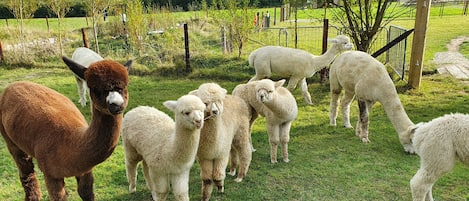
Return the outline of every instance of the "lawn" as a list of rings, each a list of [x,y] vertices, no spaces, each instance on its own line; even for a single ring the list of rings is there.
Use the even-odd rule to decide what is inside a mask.
[[[306,105],[298,89],[294,91],[299,108],[299,114],[292,126],[289,150],[291,163],[270,164],[270,151],[263,117],[257,120],[252,131],[253,142],[256,149],[247,177],[240,183],[235,183],[233,177],[227,175],[224,194],[213,193],[212,200],[289,200],[411,200],[409,182],[419,167],[419,156],[406,154],[400,144],[396,133],[380,104],[376,104],[370,114],[370,144],[363,144],[354,134],[354,129],[343,128],[340,114],[337,127],[329,127],[329,88],[327,84],[320,84],[316,75],[308,82],[313,101],[313,106]],[[166,100],[175,99],[207,82],[216,82],[230,92],[238,84],[245,82],[253,75],[253,71],[246,66],[245,58],[224,57],[207,57],[203,71],[195,66],[195,72],[187,77],[177,76],[143,76],[131,75],[129,89],[130,96],[128,110],[140,105],[149,105],[162,110],[173,116],[162,104]],[[429,74],[422,77],[422,82],[419,89],[407,89],[405,81],[395,80],[401,101],[411,120],[415,123],[428,121],[444,114],[469,111],[469,87],[467,82],[445,75]],[[120,143],[109,159],[94,168],[96,200],[110,201],[125,200],[151,200],[151,194],[146,188],[141,171],[138,180],[137,192],[129,195],[125,173],[123,147]],[[0,92],[9,83],[20,80],[28,80],[46,85],[69,97],[88,119],[90,115],[90,108],[79,106],[75,81],[69,70],[65,69],[61,63],[56,63],[53,67],[11,68],[0,68]],[[434,53],[444,51],[446,43],[451,39],[467,33],[468,22],[467,16],[446,16],[444,17],[431,17],[429,24],[425,64],[433,68],[431,61]],[[469,199],[469,171],[458,161],[453,171],[445,175],[434,185],[433,193],[435,200],[443,200],[456,201]],[[0,200],[21,200],[25,197],[19,181],[16,167],[6,148],[4,140],[0,140]],[[196,161],[191,171],[190,180],[190,192],[191,200],[201,200],[201,180],[199,175],[200,169]],[[66,185],[70,200],[80,200],[76,188],[75,178],[67,178]],[[37,169],[44,199],[49,200],[41,172]],[[355,101],[351,109],[351,120],[353,125],[357,118],[358,109]],[[396,22],[407,28],[413,27],[413,21],[404,19]]]

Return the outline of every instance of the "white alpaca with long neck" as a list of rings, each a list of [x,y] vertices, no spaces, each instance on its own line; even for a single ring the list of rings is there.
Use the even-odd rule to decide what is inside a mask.
[[[410,138],[410,132],[415,127],[414,123],[410,120],[401,103],[394,85],[384,65],[367,53],[359,51],[349,51],[343,53],[337,57],[330,67],[330,89],[331,93],[330,112],[330,124],[335,126],[338,111],[339,99],[342,89],[344,89],[344,94],[342,104],[342,109],[344,126],[348,128],[352,128],[349,115],[350,111],[350,105],[355,96],[358,100],[359,112],[360,114],[357,122],[356,133],[364,143],[370,142],[368,135],[369,117],[368,113],[370,112],[372,107],[377,101],[381,103],[390,121],[398,134],[400,142],[404,147],[405,151],[410,153],[414,153]]]
[[[189,201],[189,176],[190,170],[195,160],[200,138],[200,132],[204,122],[204,113],[205,105],[197,96],[189,95],[181,96],[177,101],[167,101],[163,103],[167,108],[174,112],[175,120],[173,121],[167,114],[152,107],[144,106],[140,106],[129,111],[124,117],[122,129],[122,140],[124,148],[127,179],[129,183],[129,191],[132,193],[136,191],[137,166],[140,161],[143,161],[143,171],[146,182],[151,191],[154,200],[166,200],[171,185],[176,200]]]
[[[300,84],[302,93],[306,103],[312,105],[311,95],[308,91],[308,88],[306,78],[312,77],[315,73],[329,65],[340,52],[352,49],[353,46],[350,42],[349,36],[340,35],[335,38],[328,41],[333,44],[324,54],[317,56],[303,50],[290,48],[279,46],[267,46],[254,50],[249,57],[249,65],[255,68],[256,74],[250,81],[260,80],[266,78],[270,78],[273,73],[284,78],[289,78],[287,89],[293,91],[299,82]]]
[[[55,201],[62,201],[67,199],[64,180],[65,177],[76,177],[79,195],[84,200],[94,200],[93,183],[93,176],[92,171],[94,166],[106,160],[112,153],[118,142],[120,128],[123,114],[128,102],[128,94],[127,90],[128,80],[127,68],[117,62],[106,60],[94,63],[87,68],[65,57],[64,61],[72,71],[86,81],[90,87],[90,96],[93,102],[91,122],[89,127],[85,118],[70,99],[55,91],[42,85],[23,81],[12,83],[5,89],[0,97],[0,131],[19,170],[19,175],[25,194],[25,200],[41,200],[41,192],[34,168],[33,158],[35,158],[40,169],[43,173],[50,200]]]

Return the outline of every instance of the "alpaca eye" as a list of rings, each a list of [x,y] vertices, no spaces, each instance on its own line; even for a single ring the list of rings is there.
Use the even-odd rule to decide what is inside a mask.
[[[188,115],[186,116],[190,115],[190,112],[187,111],[183,112],[185,111],[181,112],[185,115]]]

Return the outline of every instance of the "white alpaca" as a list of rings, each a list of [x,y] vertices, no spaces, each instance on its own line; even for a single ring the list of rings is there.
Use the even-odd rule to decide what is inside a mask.
[[[166,114],[152,107],[144,106],[140,106],[131,110],[124,116],[122,128],[122,140],[124,148],[126,168],[126,173],[129,184],[129,191],[132,193],[136,191],[137,167],[139,162],[143,160],[143,172],[148,187],[151,191],[154,200],[165,200],[169,192],[171,184],[176,200],[189,200],[189,176],[190,170],[195,160],[200,137],[200,130],[203,124],[205,104],[198,97],[190,95],[184,95],[176,101],[167,101],[163,104],[175,114],[175,122]]]
[[[299,81],[302,93],[307,104],[313,105],[312,104],[311,96],[308,90],[306,79],[313,76],[317,72],[330,64],[339,52],[352,49],[353,46],[350,42],[349,37],[340,35],[335,38],[328,41],[334,45],[323,54],[319,56],[313,55],[306,51],[290,48],[278,46],[270,46],[262,47],[252,52],[249,57],[249,65],[255,68],[256,74],[250,81],[258,80],[271,77],[273,73],[285,78],[289,78],[287,89],[293,92]]]
[[[103,58],[98,54],[92,50],[85,47],[79,47],[73,52],[72,57],[71,59],[81,65],[86,67],[86,68],[92,63],[103,60]],[[87,95],[88,88],[86,84],[86,81],[77,76],[75,76],[79,97],[79,103],[80,103],[82,107],[86,106],[87,98],[86,99]]]
[[[410,138],[410,132],[415,127],[412,121],[408,117],[401,103],[394,85],[384,65],[367,53],[359,51],[349,51],[343,53],[337,57],[330,67],[330,89],[331,93],[330,114],[330,124],[336,126],[337,109],[339,104],[339,98],[342,88],[344,89],[343,103],[342,108],[344,126],[348,128],[352,128],[349,117],[350,105],[354,97],[357,97],[360,115],[357,122],[356,135],[365,143],[370,142],[368,138],[368,127],[369,123],[368,114],[375,102],[378,101],[382,104],[388,117],[398,134],[400,142],[404,147],[405,151],[410,153],[414,153]]]
[[[210,200],[213,184],[214,182],[220,193],[224,192],[224,185],[225,173],[230,157],[230,174],[234,176],[236,173],[235,169],[239,166],[239,172],[235,181],[240,183],[246,175],[248,171],[252,156],[251,146],[249,141],[250,133],[250,127],[249,123],[251,116],[247,103],[237,96],[228,95],[225,89],[214,83],[206,83],[199,86],[199,88],[189,93],[195,95],[201,98],[206,105],[204,126],[202,129],[197,158],[201,168],[202,188],[202,200]]]
[[[282,147],[283,162],[289,162],[288,153],[288,146],[290,135],[290,130],[293,120],[297,117],[298,109],[296,101],[290,91],[283,87],[285,80],[282,80],[275,82],[269,79],[262,79],[264,80],[255,81],[245,84],[241,84],[235,87],[232,94],[243,98],[250,106],[253,114],[251,120],[251,125],[255,121],[259,114],[266,118],[266,124],[269,141],[271,148],[271,163],[277,163],[277,148],[280,143]]]
[[[459,114],[450,114],[434,119],[428,123],[419,124],[413,135],[412,140],[416,152],[420,157],[420,168],[410,182],[411,189],[412,193],[413,201],[432,201],[432,186],[442,175],[450,171],[453,167],[456,160],[458,159],[464,164],[469,166],[469,115]]]

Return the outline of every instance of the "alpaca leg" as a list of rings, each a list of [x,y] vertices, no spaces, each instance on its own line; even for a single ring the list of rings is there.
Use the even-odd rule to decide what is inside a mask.
[[[293,92],[296,87],[298,83],[301,79],[302,78],[291,77],[288,82],[288,84],[286,88],[291,92]]]
[[[80,103],[82,107],[86,106],[87,99],[86,98],[86,87],[87,89],[86,83],[85,81],[76,76],[75,75],[79,97],[79,103]]]
[[[431,191],[433,184],[445,173],[437,174],[433,174],[421,168],[417,172],[410,182],[411,189],[413,201],[433,201],[433,199]]]
[[[63,178],[57,179],[49,177],[51,176],[44,175],[45,179],[46,186],[48,191],[49,195],[51,201],[63,201],[67,200],[67,196],[64,186],[65,188],[65,183]]]
[[[368,131],[369,119],[367,101],[359,100],[358,100],[359,110],[359,122],[357,126],[357,131],[356,135],[361,139],[363,143],[368,143],[370,142],[368,138]]]
[[[354,94],[346,91],[344,94],[342,104],[342,112],[344,124],[344,127],[349,128],[353,128],[350,122],[350,106],[354,98]]]
[[[300,84],[302,93],[305,100],[308,105],[313,105],[312,101],[311,96],[308,90],[308,86],[306,80],[306,78],[304,78],[300,80]]]
[[[149,169],[148,165],[145,160],[143,160],[142,165],[143,173],[146,183],[147,188],[151,190],[152,188],[151,184],[151,179],[149,175]],[[135,187],[135,182],[134,185]]]
[[[189,170],[188,170],[178,175],[173,175],[171,179],[171,183],[173,187],[173,193],[176,201],[189,201]]]
[[[229,159],[229,157],[225,157],[223,158],[214,160],[213,166],[214,164],[213,180],[215,184],[217,187],[217,192],[219,193],[223,193],[224,191],[224,182],[226,175],[225,171],[226,171],[227,164]]]
[[[270,77],[272,73],[270,67],[264,68],[262,67],[266,65],[258,64],[254,64],[255,68],[256,74],[254,77],[249,80],[249,82],[263,79],[268,78]]]
[[[200,166],[202,182],[202,199],[203,201],[207,201],[210,199],[212,190],[213,188],[213,180],[212,176],[213,172],[213,162],[210,160],[203,160],[199,159],[198,161]]]
[[[94,192],[93,188],[93,184],[94,180],[92,172],[88,172],[90,173],[86,173],[76,178],[78,186],[78,192],[82,200],[86,200],[91,201],[95,200]]]
[[[230,170],[228,174],[232,176],[235,176],[236,174],[236,169],[239,165],[239,155],[238,151],[235,146],[234,144],[236,143],[234,140],[230,151],[230,157],[229,162]]]
[[[24,190],[25,194],[25,200],[34,201],[40,200],[41,196],[40,186],[34,169],[33,158],[29,156],[18,148],[6,135],[3,136],[7,144],[8,149],[12,156],[18,168],[20,180]],[[6,134],[3,129],[1,134]]]
[[[129,184],[129,193],[133,193],[136,192],[137,171],[138,163],[138,162],[142,160],[141,156],[138,155],[136,151],[132,146],[128,145],[127,144],[125,140],[123,140],[124,149],[125,157],[126,177]],[[148,186],[149,177],[145,177]]]
[[[252,140],[252,136],[251,138],[252,132],[252,126],[254,122],[258,117],[259,116],[257,112],[253,109],[251,109],[252,111],[250,122],[249,135],[249,139],[251,146],[251,151],[253,152],[257,151],[256,150],[253,145]]]
[[[280,141],[281,145],[282,143],[282,151],[283,161],[287,163],[290,161],[288,155],[289,157],[288,150],[288,145],[290,138],[290,134],[291,122],[286,122],[288,123],[281,124],[279,129]]]
[[[150,182],[153,184],[149,185],[152,187],[151,192],[153,200],[158,201],[162,201],[166,200],[168,194],[170,189],[169,179],[167,175],[162,175],[157,173],[157,172],[150,170],[149,173],[151,180]]]
[[[336,122],[338,111],[338,106],[340,102],[339,96],[340,97],[341,90],[340,88],[336,89],[332,89],[332,82],[331,84],[331,93],[330,110],[330,125],[332,126],[336,126]]]
[[[277,153],[278,145],[280,141],[279,136],[279,127],[276,125],[272,125],[269,123],[267,123],[267,131],[269,139],[269,141],[271,149],[271,154],[270,152],[271,158],[271,163],[273,164],[277,163]]]
[[[236,158],[238,159],[238,166],[234,166],[236,167],[234,168],[239,167],[239,172],[237,178],[236,177],[235,181],[240,183],[247,174],[252,158],[252,152],[249,144],[250,144],[249,140],[246,136],[250,134],[245,132],[247,132],[248,131],[244,131],[244,133],[240,133],[239,137],[233,141],[232,148],[233,149],[237,150],[237,154]]]

